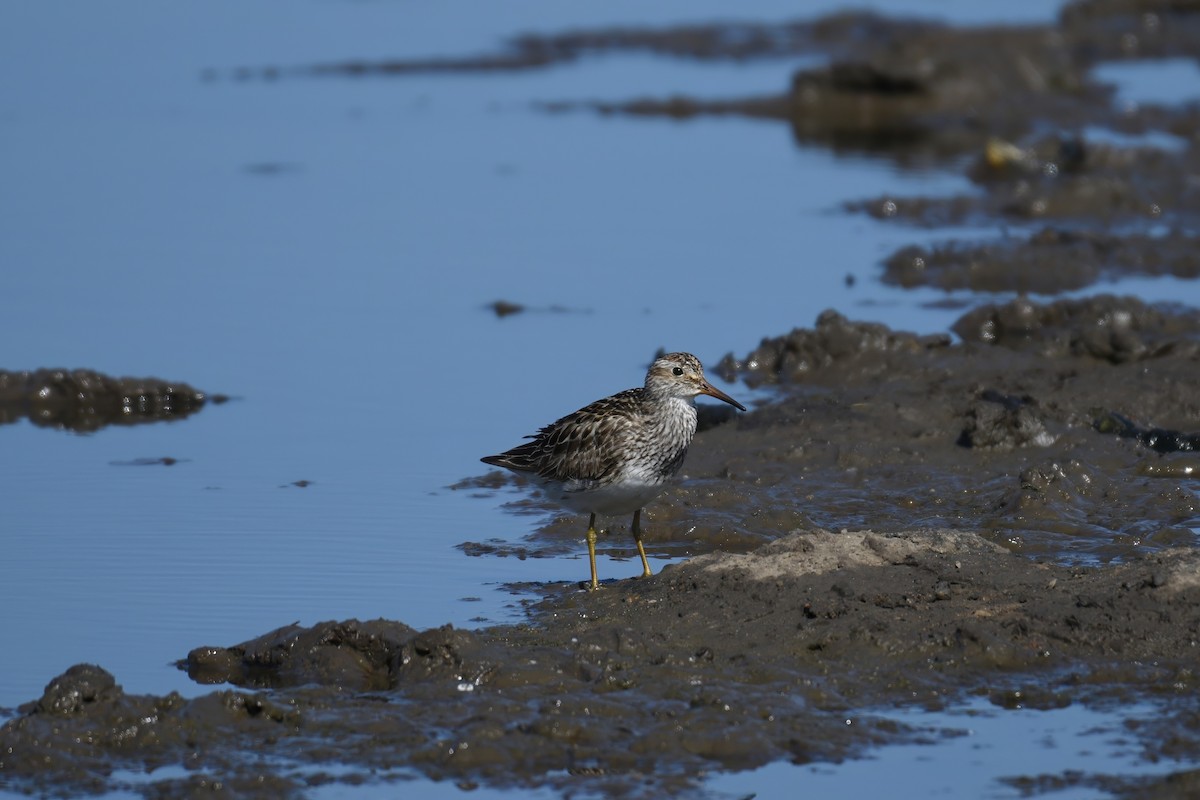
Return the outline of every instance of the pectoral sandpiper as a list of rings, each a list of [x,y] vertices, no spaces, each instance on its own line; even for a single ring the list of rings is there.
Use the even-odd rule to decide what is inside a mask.
[[[569,509],[590,514],[587,538],[592,590],[599,587],[595,557],[597,516],[633,513],[632,532],[646,577],[652,574],[643,544],[640,517],[642,507],[663,491],[668,480],[679,471],[698,424],[694,398],[702,394],[722,400],[745,412],[745,407],[707,382],[700,360],[688,353],[671,353],[658,357],[648,370],[643,388],[630,389],[597,401],[544,427],[528,442],[497,455],[481,458],[482,462],[533,476],[541,485],[550,500]]]

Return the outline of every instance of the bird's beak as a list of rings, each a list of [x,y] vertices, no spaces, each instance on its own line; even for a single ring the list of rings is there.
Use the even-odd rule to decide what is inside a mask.
[[[706,381],[702,381],[699,387],[700,393],[710,396],[723,401],[745,412],[746,408],[740,403],[722,391],[714,387]]]

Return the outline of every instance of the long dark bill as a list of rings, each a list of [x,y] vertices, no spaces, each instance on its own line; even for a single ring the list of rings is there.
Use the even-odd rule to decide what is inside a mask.
[[[701,393],[723,401],[743,411],[747,409],[740,403],[725,393],[705,381],[700,388]]]

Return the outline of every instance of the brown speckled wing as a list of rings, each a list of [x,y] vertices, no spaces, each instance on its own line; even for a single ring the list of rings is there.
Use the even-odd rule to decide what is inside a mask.
[[[536,472],[541,478],[560,481],[574,480],[603,482],[619,469],[626,446],[643,423],[641,407],[646,401],[644,388],[628,390],[595,402],[543,428],[528,442],[499,455],[482,459],[487,463],[522,472]]]

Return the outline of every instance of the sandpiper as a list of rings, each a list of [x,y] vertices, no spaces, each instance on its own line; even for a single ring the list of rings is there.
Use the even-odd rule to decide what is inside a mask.
[[[700,360],[688,353],[671,353],[658,357],[648,370],[643,387],[627,390],[597,401],[544,427],[527,442],[500,454],[481,458],[482,462],[533,476],[541,485],[550,500],[569,509],[590,514],[587,538],[592,590],[599,587],[595,557],[597,516],[633,513],[632,531],[646,577],[652,574],[643,545],[639,516],[644,505],[663,491],[668,480],[679,471],[697,427],[697,414],[693,401],[700,394],[714,397],[745,411],[745,407],[707,382]]]

